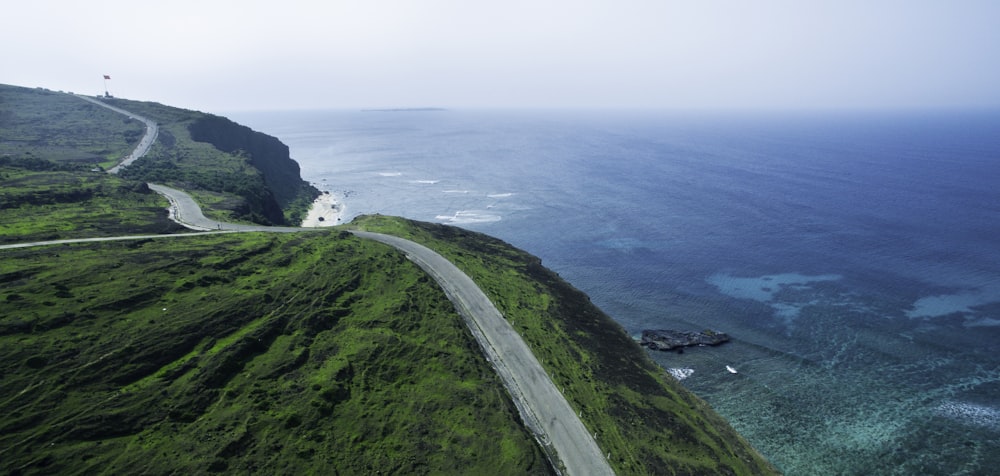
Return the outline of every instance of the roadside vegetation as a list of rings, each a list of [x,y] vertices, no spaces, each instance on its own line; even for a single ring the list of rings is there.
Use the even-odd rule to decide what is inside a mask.
[[[185,231],[183,227],[167,219],[165,211],[169,201],[153,192],[142,182],[125,180],[100,171],[92,171],[90,166],[70,163],[58,163],[38,158],[14,159],[8,156],[0,156],[0,209],[2,213],[0,224],[0,244],[73,238],[84,238],[130,234],[149,234]]]
[[[70,95],[45,90],[0,85],[0,157],[29,158],[42,159],[59,163],[68,163],[91,168],[97,167],[110,168],[122,157],[128,154],[144,134],[145,128],[142,123]]]
[[[579,413],[586,426],[597,436],[597,443],[610,456],[609,461],[619,474],[769,474],[775,470],[704,402],[683,387],[654,363],[620,326],[590,302],[589,298],[543,266],[538,258],[489,236],[450,226],[412,221],[396,217],[374,215],[357,217],[348,227],[405,237],[429,247],[447,258],[471,277],[527,342],[556,384]]]
[[[317,234],[246,234],[73,245],[0,251],[0,371],[4,384],[0,389],[0,465],[7,474],[80,474],[250,472],[269,474],[389,474],[434,472],[452,474],[548,474],[548,463],[530,434],[524,428],[497,377],[442,291],[418,268],[387,247],[335,232]]]

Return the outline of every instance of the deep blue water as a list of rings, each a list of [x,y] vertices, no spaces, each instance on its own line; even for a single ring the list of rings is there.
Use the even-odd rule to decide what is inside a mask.
[[[307,180],[342,196],[349,216],[375,212],[458,225],[497,236],[542,258],[545,264],[591,296],[594,302],[633,334],[647,328],[718,329],[735,338],[729,345],[652,355],[728,419],[754,445],[787,474],[989,474],[1000,464],[1000,113],[913,113],[745,115],[688,115],[630,112],[573,112],[447,111],[439,112],[286,112],[229,114],[236,120],[288,143]]]

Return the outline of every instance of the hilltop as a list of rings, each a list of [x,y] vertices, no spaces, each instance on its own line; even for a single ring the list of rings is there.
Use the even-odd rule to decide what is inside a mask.
[[[511,400],[443,291],[402,253],[345,232],[351,228],[387,233],[415,240],[445,256],[474,279],[528,344],[590,430],[618,474],[771,474],[774,470],[708,406],[665,374],[612,319],[533,256],[489,236],[457,228],[384,216],[367,216],[331,230],[290,234],[242,233],[0,250],[0,403],[0,468],[9,473],[191,473],[224,472],[370,474],[374,473],[551,474],[545,452],[523,425]],[[133,122],[66,94],[0,86],[0,224],[0,239],[7,243],[43,239],[184,231],[166,219],[166,200],[150,192],[144,181],[165,178],[173,187],[186,188],[223,218],[241,217],[274,223],[276,204],[284,221],[311,191],[285,159],[288,147],[223,118],[150,103],[122,102],[118,106],[157,121],[162,129],[153,154],[116,177],[90,170],[123,155],[140,134]],[[213,186],[238,176],[244,181],[237,191]]]

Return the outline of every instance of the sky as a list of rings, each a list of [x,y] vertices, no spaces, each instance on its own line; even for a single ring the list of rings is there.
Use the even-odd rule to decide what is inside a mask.
[[[212,112],[249,110],[426,107],[466,108],[789,109],[877,109],[1000,108],[1000,1],[994,0],[395,0],[173,0],[153,3],[130,0],[26,0],[5,3],[0,31],[0,83],[90,94],[105,92],[104,74],[111,95]]]

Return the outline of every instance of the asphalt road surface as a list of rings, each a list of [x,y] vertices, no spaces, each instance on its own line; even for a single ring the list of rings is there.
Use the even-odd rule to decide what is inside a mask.
[[[360,231],[353,231],[356,236],[382,242],[403,251],[409,259],[422,268],[438,282],[465,320],[487,357],[491,361],[518,408],[525,422],[544,446],[554,449],[563,473],[573,475],[609,475],[614,474],[593,437],[546,373],[525,342],[487,297],[469,277],[441,255],[417,243],[394,236]]]
[[[127,116],[131,119],[135,119],[143,122],[146,127],[146,131],[143,137],[132,152],[116,165],[107,171],[108,173],[117,174],[120,169],[126,167],[139,158],[146,154],[155,141],[158,135],[158,127],[155,122],[149,119],[132,113],[87,96],[80,95],[76,95],[77,97],[103,107]]]
[[[162,185],[148,183],[149,188],[166,197],[171,205],[169,210],[171,219],[188,228],[203,231],[240,231],[289,232],[315,231],[321,228],[282,227],[238,224],[228,223],[210,219],[204,216],[200,208],[190,195],[185,192]]]

